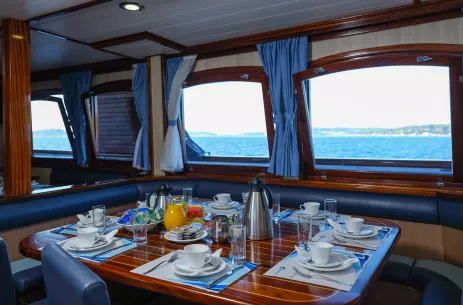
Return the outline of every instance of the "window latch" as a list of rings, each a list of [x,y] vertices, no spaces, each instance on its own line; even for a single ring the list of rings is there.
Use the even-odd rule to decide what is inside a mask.
[[[324,172],[322,172],[321,175],[322,180],[327,180],[328,178],[327,179],[327,174]]]
[[[241,77],[241,79],[249,79],[249,75],[247,74],[243,74],[239,77]]]
[[[436,187],[444,187],[444,182],[442,178],[438,178],[437,181],[436,185],[438,186]]]
[[[427,56],[418,56],[416,59],[416,61],[420,63],[421,62],[427,62],[432,60],[434,59]]]
[[[326,72],[324,68],[320,67],[319,68],[315,68],[314,71],[316,74],[324,73]]]
[[[186,88],[187,86],[187,82],[185,81],[181,83],[182,87],[182,88]]]

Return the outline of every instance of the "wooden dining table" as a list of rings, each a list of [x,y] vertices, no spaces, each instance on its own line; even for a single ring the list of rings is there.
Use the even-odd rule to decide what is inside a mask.
[[[297,227],[295,223],[274,223],[274,239],[257,241],[252,239],[247,241],[246,260],[260,265],[219,293],[212,292],[188,286],[133,273],[129,271],[176,250],[183,249],[184,245],[170,242],[164,238],[159,229],[148,233],[148,243],[118,255],[100,263],[95,263],[83,260],[81,261],[102,278],[107,280],[156,292],[201,304],[295,304],[308,303],[316,305],[321,304],[339,305],[352,304],[360,304],[378,277],[393,248],[400,236],[400,227],[391,221],[365,218],[367,224],[391,227],[393,229],[377,251],[351,247],[336,246],[335,248],[364,253],[373,254],[350,291],[346,292],[326,287],[314,285],[287,279],[265,276],[266,272],[293,251],[297,241]],[[54,230],[48,230],[28,236],[19,243],[20,254],[33,259],[41,260],[41,249],[46,245],[70,238],[70,236],[52,232]],[[228,257],[230,252],[230,244],[215,244],[210,238],[206,238],[200,243],[208,244],[212,251],[223,248],[222,256]],[[118,236],[132,238],[132,233],[120,228]],[[318,233],[318,226],[314,226],[314,234]]]

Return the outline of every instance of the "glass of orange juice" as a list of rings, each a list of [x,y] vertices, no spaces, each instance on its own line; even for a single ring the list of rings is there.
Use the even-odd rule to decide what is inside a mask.
[[[182,226],[187,224],[187,218],[186,213],[184,207],[182,203],[173,203],[169,204],[166,211],[164,215],[164,224],[165,228],[169,231],[177,227]]]

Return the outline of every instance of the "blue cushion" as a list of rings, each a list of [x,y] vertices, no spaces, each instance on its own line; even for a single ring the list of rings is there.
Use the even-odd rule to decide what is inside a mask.
[[[81,191],[64,195],[54,194],[50,197],[23,201],[8,202],[8,204],[0,205],[0,231],[6,230],[65,217],[74,215],[88,211],[93,206],[103,204],[107,207],[138,201],[138,191],[135,184],[124,185],[112,186],[94,190]]]
[[[380,276],[380,280],[398,284],[403,285],[409,285],[409,277],[415,260],[413,258],[404,256],[396,255],[392,254],[388,261],[386,263],[384,267]]]
[[[110,305],[110,300],[105,282],[94,273],[87,267],[70,255],[59,246],[55,244],[49,244],[43,249],[42,254],[43,271],[48,302],[49,305]]]
[[[2,238],[0,238],[0,295],[1,305],[16,305],[16,301],[12,279],[11,269],[9,260],[8,251],[6,244]]]
[[[230,193],[232,200],[238,201],[242,202],[242,192],[249,192],[248,183],[237,183],[235,182],[219,181],[201,180],[196,182],[196,192],[197,196],[201,198],[212,199],[216,194],[221,193]]]
[[[14,287],[16,291],[20,294],[24,294],[32,290],[40,287],[43,283],[42,266],[38,266],[31,268],[27,269],[17,272],[12,275]]]
[[[444,281],[439,281],[435,280],[437,281],[433,281],[427,285],[423,295],[422,301],[421,305],[437,305],[435,304],[444,305],[460,305],[461,299],[461,290],[452,283]]]
[[[439,207],[440,221],[441,224],[450,227],[461,230],[463,230],[463,200],[450,199],[446,198],[438,198]]]

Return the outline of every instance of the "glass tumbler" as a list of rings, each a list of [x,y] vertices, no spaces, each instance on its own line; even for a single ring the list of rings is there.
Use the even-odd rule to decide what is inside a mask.
[[[189,187],[185,188],[183,188],[183,201],[188,204],[192,204],[193,202],[193,188]]]
[[[333,199],[325,199],[324,202],[324,207],[325,211],[327,214],[328,218],[332,219],[333,221],[337,221],[337,200]]]
[[[138,210],[137,208],[133,221],[133,233],[134,241],[135,245],[143,245],[147,244],[147,232],[148,214],[148,210],[144,209],[142,210]]]
[[[280,218],[280,194],[273,194],[273,203],[272,208],[273,212],[272,217],[273,215],[273,220],[276,222],[278,222]]]
[[[298,212],[297,213],[297,224],[298,240],[298,244],[300,248],[307,249],[309,248],[309,242],[311,241],[312,237],[312,218],[309,214]]]
[[[243,204],[247,205],[246,204],[248,200],[249,194],[249,193],[250,192],[242,192],[242,196]]]
[[[103,233],[105,231],[106,227],[106,210],[104,205],[96,205],[98,206],[93,206],[91,211],[92,215],[93,226],[95,227],[99,227],[99,233]]]
[[[232,264],[241,265],[245,263],[246,259],[246,227],[243,225],[235,225],[230,227],[230,245],[231,243],[230,252],[230,257],[232,261]]]

